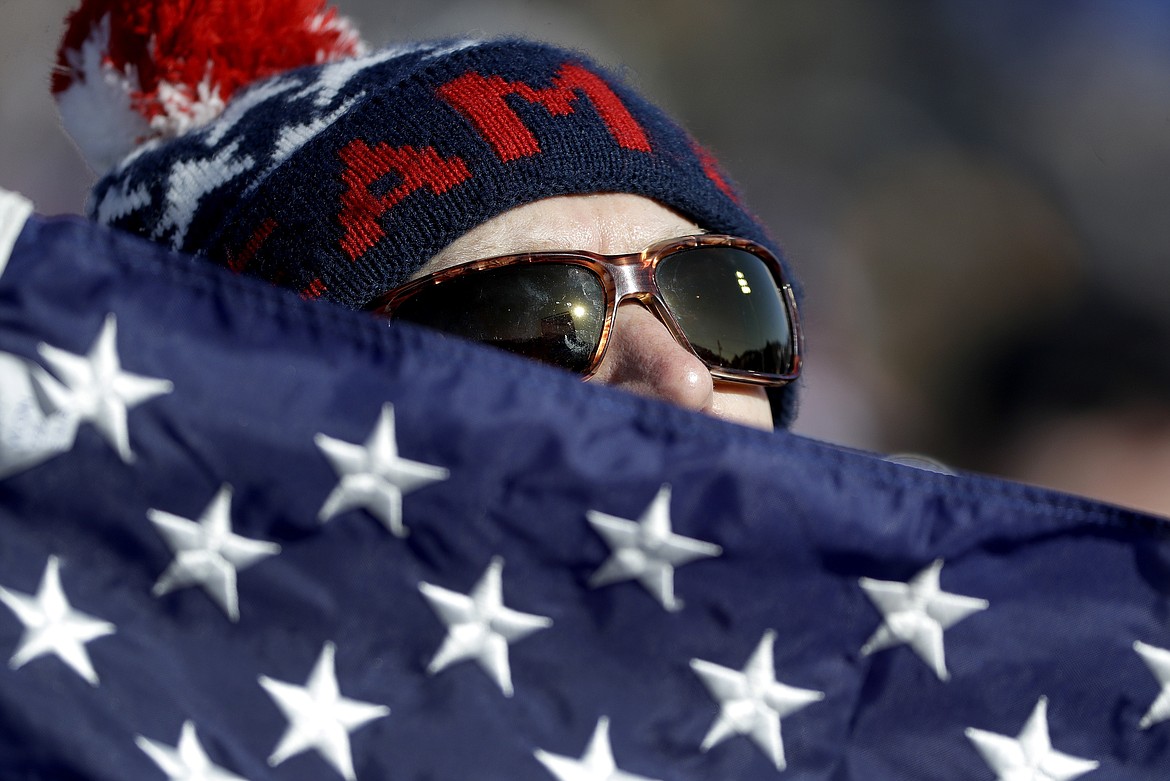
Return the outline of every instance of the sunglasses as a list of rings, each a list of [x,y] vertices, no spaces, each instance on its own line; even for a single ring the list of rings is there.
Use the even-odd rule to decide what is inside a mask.
[[[583,251],[532,252],[479,260],[446,268],[393,289],[371,305],[375,313],[425,326],[517,353],[589,377],[598,369],[606,350],[619,302],[631,297],[641,302],[666,326],[677,342],[701,360],[716,379],[769,386],[783,385],[799,376],[802,341],[793,289],[785,282],[779,261],[767,248],[746,239],[719,235],[693,235],[657,243],[637,254],[604,255]]]

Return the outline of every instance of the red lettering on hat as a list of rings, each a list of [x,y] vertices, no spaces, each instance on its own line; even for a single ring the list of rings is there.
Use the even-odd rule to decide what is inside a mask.
[[[385,236],[385,231],[379,219],[410,194],[427,186],[436,195],[441,195],[472,176],[462,158],[442,159],[433,147],[418,149],[408,145],[393,147],[383,142],[372,149],[360,139],[351,142],[338,153],[347,166],[341,177],[347,188],[341,197],[342,209],[338,217],[346,232],[340,244],[351,260],[357,260]],[[401,182],[384,195],[376,196],[369,188],[390,173],[397,174]]]
[[[230,249],[226,252],[228,268],[237,273],[242,272],[255,257],[261,247],[279,225],[275,219],[268,216],[256,230],[238,253]]]
[[[318,278],[314,278],[311,283],[300,291],[301,298],[305,300],[315,300],[320,298],[327,290],[326,285]]]
[[[737,204],[741,203],[738,196],[723,176],[718,163],[713,154],[698,143],[692,140],[692,147],[698,158],[703,171],[707,177],[724,195]]]
[[[581,94],[588,98],[620,147],[650,153],[651,148],[645,132],[619,98],[602,78],[578,65],[566,62],[559,70],[548,89],[535,89],[522,82],[509,82],[499,76],[486,77],[472,70],[438,88],[437,94],[471,121],[480,133],[494,148],[504,162],[540,153],[540,147],[536,137],[504,99],[509,95],[518,95],[530,103],[540,103],[552,116],[564,116],[574,113],[573,101]]]

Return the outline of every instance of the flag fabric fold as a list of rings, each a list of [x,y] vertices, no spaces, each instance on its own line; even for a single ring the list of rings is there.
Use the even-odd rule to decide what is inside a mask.
[[[0,199],[0,237],[12,236],[8,263],[0,262],[0,661],[0,777],[30,779],[835,779],[1158,779],[1170,778],[1170,525],[1161,519],[981,476],[936,474],[790,435],[747,430],[581,381],[495,351],[295,296],[76,218],[40,218],[6,195]]]

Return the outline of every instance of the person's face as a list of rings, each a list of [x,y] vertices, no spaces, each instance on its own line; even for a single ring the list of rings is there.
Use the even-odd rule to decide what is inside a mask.
[[[456,264],[489,257],[534,251],[585,250],[603,254],[635,253],[658,241],[702,232],[696,225],[672,211],[644,197],[626,194],[560,196],[513,208],[475,227],[444,249],[413,276],[419,277]],[[703,363],[675,340],[663,323],[638,301],[629,299],[619,303],[614,329],[602,363],[590,381],[605,383],[733,422],[768,430],[772,429],[771,408],[763,387],[714,380]]]

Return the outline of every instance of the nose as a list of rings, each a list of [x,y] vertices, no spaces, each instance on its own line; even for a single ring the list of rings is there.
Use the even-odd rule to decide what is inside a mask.
[[[661,321],[640,302],[628,299],[619,304],[607,350],[601,364],[591,380],[619,387],[634,393],[666,401],[691,410],[704,411],[711,407],[714,396],[714,385],[710,372],[698,358],[677,342]]]

